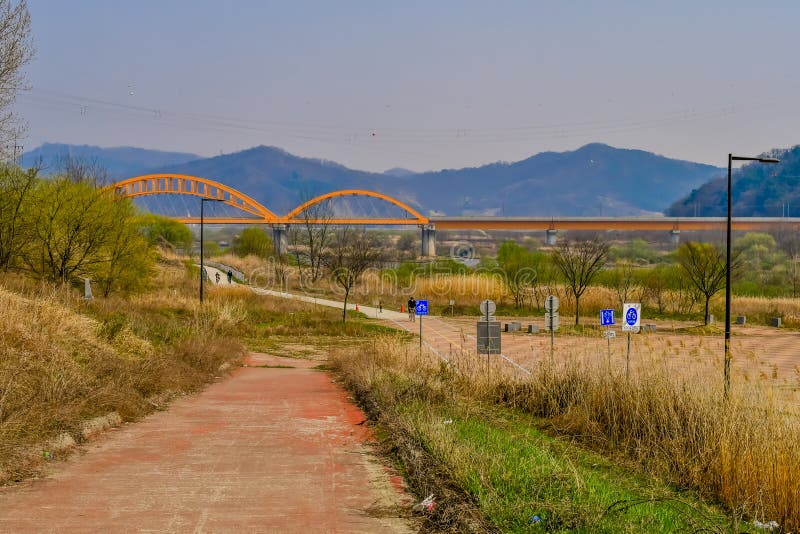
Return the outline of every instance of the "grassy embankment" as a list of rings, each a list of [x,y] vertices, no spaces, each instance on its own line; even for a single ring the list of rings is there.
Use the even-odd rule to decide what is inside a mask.
[[[37,283],[24,277],[6,273],[0,291],[0,484],[33,476],[44,461],[53,456],[58,458],[95,432],[124,421],[134,421],[157,409],[163,409],[173,397],[195,392],[239,363],[249,349],[273,350],[294,343],[286,351],[301,356],[312,345],[324,347],[353,342],[375,333],[385,333],[382,327],[355,321],[342,325],[338,310],[314,310],[295,302],[260,298],[244,287],[222,288],[206,286],[206,303],[201,307],[198,301],[198,270],[175,257],[161,260],[149,290],[136,295],[84,301],[80,290]]]
[[[796,440],[800,426],[763,395],[754,399],[752,390],[723,402],[706,383],[672,379],[655,366],[628,381],[603,369],[584,368],[575,362],[559,368],[541,367],[527,380],[496,376],[488,383],[480,365],[466,355],[450,367],[427,357],[420,358],[404,344],[388,338],[377,342],[373,351],[339,351],[334,365],[376,418],[384,433],[396,442],[419,492],[437,493],[439,489],[426,484],[426,470],[444,470],[477,501],[487,517],[503,531],[528,531],[530,518],[538,514],[546,531],[617,532],[739,532],[751,529],[743,520],[777,520],[787,532],[800,526],[800,489],[795,482],[800,474],[800,444]],[[418,454],[402,451],[408,442],[425,451],[431,461],[421,462]],[[703,501],[723,503],[726,512]],[[452,517],[438,518],[446,524]]]
[[[0,482],[11,482],[34,474],[44,457],[59,456],[103,427],[137,419],[163,406],[174,396],[193,392],[218,376],[244,356],[243,348],[233,335],[242,318],[242,309],[225,302],[210,302],[202,310],[198,305],[184,265],[177,263],[159,267],[155,286],[159,289],[127,299],[114,298],[85,301],[71,288],[40,284],[6,273],[0,292],[0,467]]]

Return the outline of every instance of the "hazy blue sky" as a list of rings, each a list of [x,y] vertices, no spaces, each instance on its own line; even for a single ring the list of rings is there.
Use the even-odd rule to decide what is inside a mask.
[[[569,150],[594,141],[723,166],[729,151],[746,155],[800,143],[800,2],[706,1],[623,2],[531,1],[345,1],[73,0],[29,0],[37,55],[27,70],[33,89],[19,97],[16,109],[30,123],[26,151],[46,141],[107,146],[127,145],[212,155],[262,144],[279,146],[295,154],[334,160],[358,169],[381,170],[396,166],[420,170],[469,166],[501,160],[515,161],[545,150]]]

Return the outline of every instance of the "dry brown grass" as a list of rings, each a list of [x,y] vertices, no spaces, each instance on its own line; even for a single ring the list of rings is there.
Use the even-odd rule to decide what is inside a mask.
[[[213,261],[230,266],[244,273],[246,277],[250,277],[254,274],[259,272],[272,265],[270,261],[253,255],[249,255],[243,258],[234,254],[230,253],[214,257]]]
[[[737,315],[743,315],[765,321],[769,318],[774,317],[782,317],[783,324],[795,328],[800,327],[800,298],[777,298],[755,297],[734,297],[732,301],[732,312]],[[724,301],[720,298],[718,307],[722,309]]]
[[[8,277],[15,291],[0,287],[0,482],[20,479],[33,473],[43,454],[43,449],[52,449],[54,439],[66,445],[85,438],[84,425],[86,421],[114,412],[124,420],[134,420],[153,410],[172,396],[197,390],[220,373],[221,367],[243,356],[243,346],[230,336],[245,316],[240,304],[213,299],[201,310],[194,297],[195,287],[180,264],[168,264],[159,269],[158,280],[163,289],[127,300],[112,298],[85,302],[73,289],[32,283],[22,278]]]
[[[410,281],[397,279],[392,271],[381,271],[376,269],[366,272],[351,294],[355,302],[369,304],[382,302],[385,307],[397,309],[411,296],[428,299],[432,306],[446,307],[451,299],[455,301],[457,309],[477,308],[482,300],[491,299],[502,305],[513,306],[513,298],[500,275],[489,273],[437,273],[413,276]],[[785,326],[800,329],[800,298],[774,298],[733,296],[732,314],[745,315],[751,323],[768,324],[771,317],[781,317]],[[271,289],[280,289],[274,274],[274,262],[252,256],[242,258],[229,254],[215,259],[241,270],[254,285]],[[580,304],[582,315],[595,315],[601,309],[620,306],[618,293],[611,288],[600,286],[590,286],[581,298]],[[340,289],[324,277],[311,285],[297,267],[286,267],[289,290],[333,297],[340,295]],[[561,301],[560,310],[563,315],[575,314],[575,301],[570,289],[560,283],[536,288],[526,300],[527,309],[541,307],[547,294],[555,294]],[[662,297],[663,313],[681,315],[692,314],[702,321],[702,302],[696,300],[693,304],[685,292],[665,291]],[[627,300],[633,302],[642,301],[650,316],[656,309],[656,303],[645,295],[641,287],[631,287]],[[724,293],[719,293],[710,301],[710,312],[720,318],[724,312]]]
[[[460,308],[468,307],[477,308],[481,301],[490,299],[507,306],[513,305],[513,298],[500,276],[483,273],[455,274],[438,274],[416,277],[404,283],[394,279],[389,275],[375,271],[366,274],[362,281],[354,290],[354,297],[368,303],[379,300],[399,307],[410,295],[428,299],[432,305],[446,306],[452,298]],[[800,299],[784,298],[779,299],[733,296],[732,311],[734,315],[747,315],[750,321],[767,324],[770,317],[782,317],[784,326],[800,327]],[[621,306],[616,290],[601,286],[590,286],[580,299],[581,312],[585,315],[594,315],[604,308]],[[554,294],[561,300],[560,309],[562,315],[575,314],[575,300],[569,288],[560,284],[538,288],[525,300],[528,307],[541,307],[547,294]],[[702,303],[698,300],[691,305],[686,293],[667,291],[662,296],[664,314],[695,314],[698,320],[702,320]],[[643,301],[649,314],[655,311],[656,303],[645,297],[641,288],[633,287],[629,292],[627,300],[633,302]],[[720,317],[724,312],[724,294],[720,293],[711,299],[710,311]],[[323,282],[317,285],[320,291],[328,289]],[[293,287],[300,288],[296,282]]]
[[[511,407],[537,416],[542,426],[610,455],[627,459],[646,472],[719,500],[737,515],[764,520],[777,520],[786,532],[800,527],[800,431],[800,420],[785,411],[770,390],[763,387],[737,388],[727,401],[719,397],[717,383],[711,384],[701,377],[686,377],[668,373],[664,365],[645,366],[633,374],[630,381],[600,364],[594,365],[579,357],[553,366],[541,363],[530,378],[495,370],[487,383],[485,361],[468,354],[454,355],[449,364],[427,354],[419,357],[416,349],[389,338],[375,342],[372,351],[344,351],[334,358],[350,384],[369,390],[390,406],[401,406],[408,401],[429,403],[452,397],[460,405],[489,402]]]

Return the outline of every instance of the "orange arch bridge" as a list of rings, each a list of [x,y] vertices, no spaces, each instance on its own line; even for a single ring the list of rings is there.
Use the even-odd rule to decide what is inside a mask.
[[[248,223],[252,222],[263,223],[270,223],[276,221],[279,217],[255,200],[223,184],[204,178],[186,175],[174,174],[151,174],[125,179],[110,186],[118,197],[132,198],[162,194],[176,194],[193,196],[220,201],[250,215],[249,217],[231,218],[222,221],[209,217],[204,218],[209,222],[220,223]],[[177,220],[189,224],[200,222],[199,217],[178,217]]]
[[[252,198],[232,188],[218,182],[200,177],[177,174],[151,174],[129,178],[109,186],[118,197],[131,198],[162,194],[188,195],[218,201],[242,211],[242,216],[204,217],[204,222],[215,224],[268,224],[272,226],[274,243],[277,252],[285,254],[287,247],[287,225],[300,224],[359,225],[416,225],[422,227],[422,255],[435,256],[435,231],[427,218],[403,202],[383,194],[371,191],[353,189],[330,192],[312,199],[296,207],[284,216],[279,216]],[[346,196],[367,196],[387,202],[401,208],[408,216],[403,218],[336,218],[323,216],[312,208],[328,200]],[[199,217],[188,216],[175,218],[185,224],[197,224],[201,222]]]
[[[725,217],[693,217],[687,218],[657,217],[456,217],[438,217],[431,220],[401,201],[377,192],[353,189],[330,192],[319,196],[296,207],[283,216],[279,216],[245,194],[218,182],[204,178],[177,174],[151,174],[126,179],[109,186],[118,196],[130,198],[160,194],[177,194],[217,200],[243,212],[240,217],[205,217],[203,221],[214,224],[268,224],[272,226],[276,249],[283,252],[286,246],[286,231],[289,225],[301,224],[360,225],[417,225],[422,231],[422,256],[435,256],[435,227],[447,230],[456,229],[546,230],[548,244],[555,244],[558,230],[654,230],[669,231],[674,242],[678,242],[681,231],[721,230],[725,228]],[[345,196],[367,196],[387,202],[403,209],[407,216],[403,218],[342,218],[316,217],[313,207],[327,200]],[[732,221],[733,230],[765,230],[775,228],[800,231],[800,217],[737,218]],[[199,217],[176,217],[179,221],[189,224],[200,223]]]
[[[132,198],[161,194],[173,194],[188,195],[220,201],[243,212],[241,217],[222,217],[206,216],[203,221],[210,224],[260,224],[283,225],[297,224],[366,225],[427,225],[429,220],[407,204],[386,195],[371,191],[354,189],[335,191],[318,196],[296,207],[284,216],[279,216],[250,197],[232,188],[218,182],[204,178],[177,174],[152,174],[130,178],[116,183],[110,186],[119,197]],[[331,199],[346,196],[363,196],[376,198],[394,205],[405,211],[408,216],[404,218],[341,218],[321,217],[315,214],[313,207]],[[189,216],[175,218],[187,224],[200,223],[199,217]]]

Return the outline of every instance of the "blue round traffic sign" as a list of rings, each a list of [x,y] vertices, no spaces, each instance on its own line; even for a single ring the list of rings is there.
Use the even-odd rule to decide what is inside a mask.
[[[626,322],[629,326],[632,326],[636,324],[638,317],[638,316],[637,312],[635,308],[632,307],[627,310],[625,318]]]

